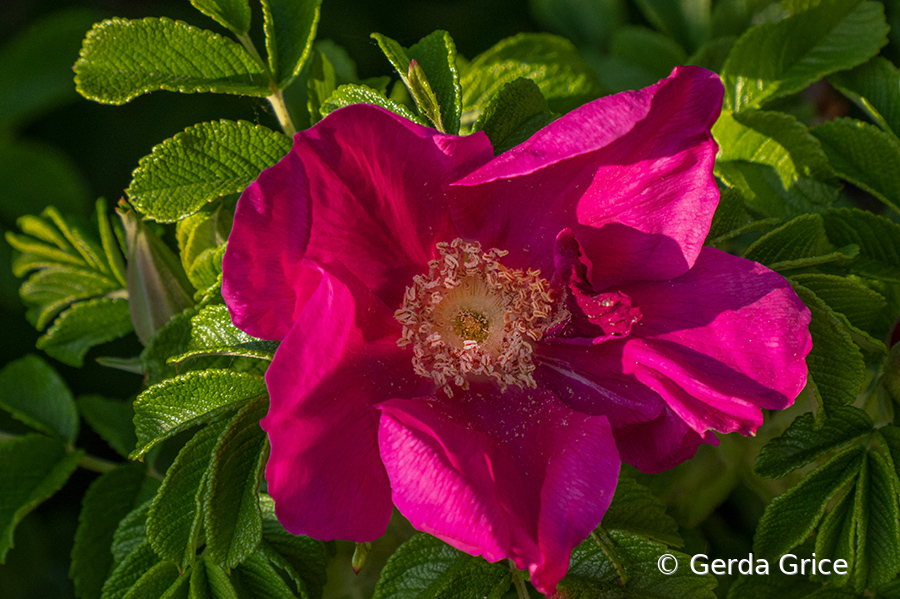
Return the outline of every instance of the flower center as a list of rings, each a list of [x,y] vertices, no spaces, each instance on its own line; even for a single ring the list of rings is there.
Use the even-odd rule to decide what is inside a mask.
[[[494,379],[504,391],[509,385],[534,387],[531,343],[540,340],[545,332],[560,320],[548,283],[537,270],[516,270],[507,268],[498,261],[508,252],[497,249],[483,250],[478,242],[468,242],[458,238],[450,243],[442,242],[436,245],[440,257],[429,262],[429,274],[415,276],[405,293],[402,307],[395,312],[395,317],[404,327],[397,344],[402,347],[412,344],[414,368],[417,374],[434,380],[451,397],[451,383],[466,390],[470,379]]]

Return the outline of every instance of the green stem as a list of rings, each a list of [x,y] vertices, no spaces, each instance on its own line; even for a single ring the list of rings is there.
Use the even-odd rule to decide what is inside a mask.
[[[529,599],[529,594],[523,578],[511,559],[508,560],[511,573],[512,581],[517,591],[518,599]]]
[[[612,540],[603,529],[598,527],[597,529],[591,532],[591,537],[600,548],[613,565],[617,573],[619,580],[619,585],[624,587],[627,582],[628,578],[623,565],[616,554]]]
[[[262,67],[269,81],[269,88],[274,92],[267,99],[272,107],[276,117],[284,133],[292,137],[297,131],[284,101],[282,89],[278,89],[277,84],[266,62],[262,58],[249,36],[245,34],[236,36],[242,45]]]
[[[90,455],[85,455],[78,461],[78,466],[88,470],[102,474],[114,469],[122,464]],[[7,441],[11,441],[20,437],[22,435],[0,431],[0,444]],[[151,468],[148,468],[148,475],[162,480],[164,477]],[[75,449],[70,445],[66,448],[70,452]]]
[[[246,34],[236,36],[238,40],[242,45],[263,68],[271,82],[272,77],[267,64],[262,58],[248,34]]]
[[[272,107],[282,129],[285,134],[292,137],[297,132],[285,103],[282,90],[280,89],[267,98]]]
[[[120,464],[101,458],[89,455],[84,455],[78,463],[79,466],[85,469],[100,473],[104,473],[112,470],[119,466]]]

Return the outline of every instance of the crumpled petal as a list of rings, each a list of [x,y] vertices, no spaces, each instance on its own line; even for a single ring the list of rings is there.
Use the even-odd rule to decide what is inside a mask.
[[[715,437],[710,433],[706,439],[689,428],[669,407],[660,395],[635,378],[622,372],[622,353],[623,341],[606,342],[602,346],[581,345],[557,342],[540,344],[536,349],[536,368],[534,375],[538,387],[551,390],[568,406],[580,412],[606,416],[610,423],[621,459],[644,472],[657,472],[673,467],[692,456],[701,442],[716,443]]]
[[[319,268],[321,281],[278,350],[266,376],[271,401],[269,413],[260,423],[269,436],[271,452],[266,471],[269,492],[274,499],[278,518],[288,531],[321,539],[347,539],[359,542],[372,541],[384,533],[392,510],[390,487],[377,445],[379,414],[373,404],[396,395],[399,389],[419,394],[428,388],[423,379],[413,374],[408,354],[396,347],[399,326],[384,307],[347,272],[335,274]]]
[[[790,405],[806,383],[807,371],[805,359],[813,344],[808,330],[810,313],[784,278],[761,265],[711,248],[704,248],[693,269],[681,277],[668,282],[646,282],[622,288],[641,309],[643,316],[623,345],[623,372],[630,374],[661,395],[672,409],[692,429],[702,436],[707,431],[753,433],[762,422],[762,409],[784,409]]]
[[[607,419],[570,410],[548,390],[511,388],[502,393],[488,384],[479,384],[464,392],[455,392],[451,401],[441,395],[409,400],[394,399],[378,405],[382,412],[379,438],[381,453],[392,485],[394,503],[417,529],[431,533],[465,552],[484,555],[489,561],[511,558],[518,568],[529,571],[532,581],[541,592],[552,593],[568,567],[571,550],[598,525],[611,500],[618,477],[619,461]]]
[[[573,111],[538,132],[529,139],[458,182],[450,205],[454,222],[463,235],[479,240],[484,246],[508,249],[513,265],[537,267],[545,273],[552,272],[553,241],[560,230],[571,228],[594,264],[592,284],[599,290],[627,281],[668,279],[685,273],[699,254],[717,204],[719,194],[711,173],[717,147],[709,131],[720,112],[724,88],[716,75],[698,67],[677,67],[669,78],[642,90],[604,97]]]
[[[309,281],[299,263],[304,257],[322,264],[339,261],[389,305],[399,305],[404,289],[414,275],[422,272],[433,255],[435,241],[453,237],[444,191],[445,185],[488,161],[494,154],[483,132],[465,137],[443,135],[378,107],[359,103],[334,112],[312,128],[296,134],[291,152],[279,163],[265,171],[246,189],[239,202],[223,268],[226,273],[223,293],[238,327],[259,337],[282,339],[318,281]]]

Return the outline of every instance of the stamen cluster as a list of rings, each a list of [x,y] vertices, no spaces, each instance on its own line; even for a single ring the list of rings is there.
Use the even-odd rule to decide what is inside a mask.
[[[472,378],[494,379],[503,391],[510,385],[534,387],[531,343],[539,341],[554,320],[554,303],[548,281],[540,277],[540,270],[508,269],[498,261],[509,252],[497,249],[483,250],[478,242],[470,242],[457,238],[450,243],[442,242],[435,245],[441,257],[429,262],[429,274],[415,276],[412,285],[406,288],[402,307],[395,312],[395,318],[404,326],[398,344],[401,348],[412,344],[414,368],[417,374],[434,380],[451,397],[451,383],[466,390]]]

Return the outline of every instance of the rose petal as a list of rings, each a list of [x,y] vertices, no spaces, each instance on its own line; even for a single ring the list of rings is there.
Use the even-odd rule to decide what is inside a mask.
[[[808,329],[810,314],[784,278],[761,265],[705,247],[692,270],[673,281],[640,283],[623,288],[644,315],[624,344],[623,357],[624,372],[633,375],[662,396],[668,404],[693,430],[702,435],[708,430],[751,434],[762,422],[762,409],[782,409],[788,407],[806,383],[807,369],[804,359],[812,347]]]
[[[236,207],[234,224],[223,261],[223,296],[236,326],[251,335],[265,339],[283,339],[319,282],[319,272],[303,265],[302,261],[309,235],[308,206],[297,199],[298,191],[307,189],[307,181],[296,155],[289,153],[278,165],[262,172],[257,180],[245,190]]]
[[[318,281],[308,279],[299,264],[304,257],[321,263],[340,262],[391,306],[397,305],[412,277],[426,269],[437,239],[455,238],[448,216],[444,186],[492,158],[493,152],[484,133],[463,137],[443,135],[374,106],[358,104],[334,112],[311,129],[296,134],[292,151],[247,188],[239,202],[223,268],[226,274],[223,292],[238,326],[249,333],[266,338],[282,339]]]
[[[478,239],[486,246],[508,250],[516,265],[529,265],[551,273],[553,243],[558,231],[571,227],[594,264],[593,283],[598,290],[624,281],[669,279],[685,272],[694,262],[707,233],[719,195],[711,173],[716,147],[709,130],[720,113],[723,88],[715,73],[695,67],[677,67],[669,78],[642,90],[605,97],[577,109],[455,184],[463,187],[450,199],[454,223],[464,235]]]
[[[484,133],[463,137],[448,136],[415,124],[381,108],[367,105],[353,105],[334,112],[316,126],[295,138],[294,153],[299,156],[309,180],[312,226],[307,256],[321,263],[341,262],[390,306],[399,306],[405,287],[410,284],[413,276],[427,270],[427,262],[434,257],[434,242],[456,237],[449,222],[445,193],[447,184],[487,161],[494,154]]]
[[[380,403],[382,414],[379,441],[397,507],[417,529],[429,532],[464,551],[485,556],[490,561],[511,558],[518,568],[528,570],[537,589],[550,594],[567,570],[572,549],[598,525],[611,500],[619,470],[618,456],[607,420],[568,409],[553,394],[545,390],[510,389],[503,393],[484,383],[466,392],[456,391],[451,401],[442,396]]]
[[[266,376],[271,402],[269,413],[260,423],[269,435],[272,450],[265,473],[279,520],[290,532],[322,539],[342,538],[360,542],[373,540],[385,532],[392,509],[389,484],[377,445],[379,413],[372,404],[397,395],[399,389],[420,394],[430,388],[412,372],[410,357],[396,346],[399,327],[382,305],[348,274],[320,270],[321,281],[277,352]]]

